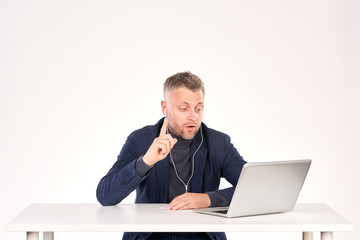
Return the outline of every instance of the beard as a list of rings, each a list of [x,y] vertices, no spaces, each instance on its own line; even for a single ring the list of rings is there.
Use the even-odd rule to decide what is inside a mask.
[[[173,124],[169,122],[168,125],[169,130],[176,136],[186,140],[190,140],[193,139],[199,130],[201,125],[197,125],[194,123],[187,123],[182,126],[176,125],[178,124]],[[194,126],[190,128],[190,129],[186,126]]]

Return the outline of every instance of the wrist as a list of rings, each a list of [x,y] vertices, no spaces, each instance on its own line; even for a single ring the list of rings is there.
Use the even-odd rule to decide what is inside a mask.
[[[144,163],[150,167],[151,167],[156,163],[154,163],[148,159],[148,156],[147,158],[146,153],[142,158],[144,162]]]
[[[205,198],[205,202],[204,203],[206,207],[210,207],[211,205],[211,199],[209,195],[210,194],[204,193]]]

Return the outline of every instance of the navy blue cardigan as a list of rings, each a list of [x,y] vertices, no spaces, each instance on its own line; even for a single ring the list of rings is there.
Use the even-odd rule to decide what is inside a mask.
[[[145,154],[155,138],[159,135],[163,120],[162,119],[154,125],[145,127],[135,131],[129,135],[115,163],[108,173],[100,181],[97,188],[97,198],[100,203],[105,206],[115,205],[119,203],[133,191],[136,189],[136,203],[167,203],[169,175],[169,155],[163,160],[155,164],[153,168],[142,178],[138,177],[135,171],[135,164],[138,158]],[[230,202],[241,171],[244,164],[246,163],[232,144],[228,135],[209,128],[202,122],[203,143],[195,156],[194,175],[190,182],[190,188],[191,192],[200,193],[214,192],[215,191],[221,194]],[[124,233],[124,239],[145,239],[151,233]],[[196,135],[191,145],[191,160],[195,151],[200,144],[201,140],[200,130]],[[220,180],[223,176],[233,187],[219,190]],[[213,239],[226,239],[225,233],[207,233]],[[212,206],[217,205],[212,202]]]

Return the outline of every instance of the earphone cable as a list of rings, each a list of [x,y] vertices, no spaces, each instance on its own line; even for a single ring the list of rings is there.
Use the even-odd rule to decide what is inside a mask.
[[[196,150],[193,155],[192,162],[192,173],[188,180],[186,184],[185,183],[180,177],[178,174],[178,173],[174,160],[173,161],[171,150],[170,151],[170,159],[174,167],[174,170],[177,177],[183,184],[185,188],[185,192],[188,192],[188,187],[189,183],[192,178],[194,174],[194,159],[196,154],[200,148],[203,142],[202,126],[200,126],[201,140],[200,144]],[[167,134],[168,132],[168,127],[166,130]]]

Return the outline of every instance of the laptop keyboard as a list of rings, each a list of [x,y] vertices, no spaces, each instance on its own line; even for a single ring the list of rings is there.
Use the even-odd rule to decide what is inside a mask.
[[[228,210],[219,210],[217,211],[213,211],[217,213],[227,214]]]

